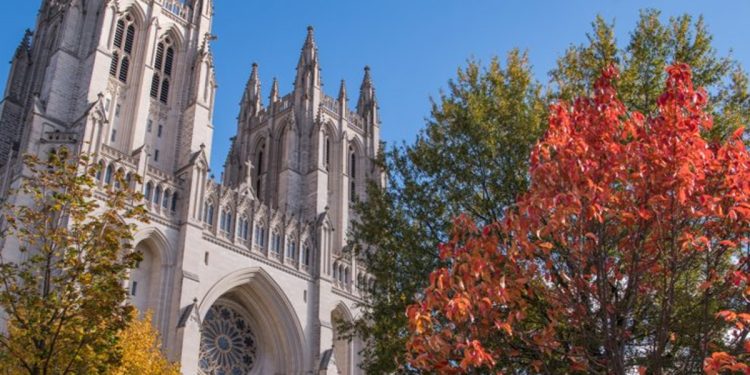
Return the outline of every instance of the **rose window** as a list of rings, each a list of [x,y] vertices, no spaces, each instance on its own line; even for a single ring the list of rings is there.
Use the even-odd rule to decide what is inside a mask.
[[[215,304],[207,313],[202,324],[199,367],[203,374],[222,375],[242,375],[250,373],[256,363],[257,353],[257,347],[255,335],[244,317],[229,307]]]

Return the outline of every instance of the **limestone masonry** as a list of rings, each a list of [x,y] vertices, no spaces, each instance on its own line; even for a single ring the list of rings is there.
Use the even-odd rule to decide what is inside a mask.
[[[138,227],[135,244],[145,257],[126,283],[131,302],[142,311],[152,310],[170,360],[180,361],[183,374],[356,374],[362,341],[339,339],[333,321],[353,319],[358,313],[356,304],[362,297],[361,287],[371,279],[353,257],[343,252],[352,217],[351,202],[364,195],[366,180],[384,181],[372,160],[378,151],[380,126],[374,87],[367,67],[354,111],[350,108],[343,80],[336,99],[323,93],[314,31],[310,26],[299,58],[293,92],[283,95],[274,80],[266,106],[262,97],[258,66],[253,64],[241,104],[237,127],[220,183],[209,177],[216,84],[211,48],[212,0],[43,0],[34,31],[26,34],[15,52],[0,109],[0,194],[22,177],[19,156],[27,153],[44,155],[61,145],[94,155],[103,168],[99,177],[102,187],[110,183],[116,171],[143,176],[143,183],[135,185],[147,198],[152,223]],[[0,240],[3,253],[13,253],[19,245]]]

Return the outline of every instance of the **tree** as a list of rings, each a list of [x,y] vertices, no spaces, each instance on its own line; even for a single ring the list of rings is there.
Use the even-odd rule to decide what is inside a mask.
[[[0,260],[0,306],[5,313],[7,332],[0,337],[0,360],[4,372],[34,374],[108,373],[119,361],[120,355],[116,349],[117,333],[126,327],[132,308],[125,304],[126,294],[122,284],[128,268],[133,268],[140,256],[130,248],[135,222],[146,219],[144,208],[138,204],[141,195],[129,189],[130,182],[119,172],[113,176],[114,183],[101,191],[96,185],[97,166],[92,166],[87,155],[80,156],[62,147],[42,159],[32,156],[25,156],[25,175],[19,188],[3,206],[2,220],[5,227],[4,240],[18,243],[18,251],[14,253],[8,245]],[[103,192],[102,199],[95,198],[95,192]]]
[[[424,370],[455,373],[476,371],[627,374],[636,371],[649,374],[709,372],[730,368],[749,374],[748,359],[750,276],[750,157],[739,129],[724,142],[706,140],[701,134],[712,129],[714,119],[707,113],[708,95],[704,89],[694,89],[689,66],[682,64],[669,67],[665,90],[656,100],[656,115],[647,117],[626,107],[618,98],[614,83],[619,72],[613,67],[606,69],[594,88],[592,97],[552,105],[548,132],[531,153],[530,190],[518,200],[517,210],[508,211],[503,221],[479,228],[466,216],[458,221],[451,241],[440,249],[446,266],[434,271],[419,303],[407,309],[412,333],[409,343],[411,365]],[[732,329],[723,324],[725,320],[736,324]]]
[[[627,106],[650,115],[656,115],[656,99],[666,79],[665,67],[683,59],[694,67],[696,83],[708,89],[707,109],[713,114],[715,124],[704,136],[711,139],[725,139],[750,119],[750,102],[746,75],[731,58],[718,56],[711,44],[713,39],[702,20],[683,15],[662,23],[660,12],[648,10],[641,12],[640,19],[625,45],[618,44],[613,26],[597,16],[586,44],[569,48],[550,74],[551,82],[544,95],[524,55],[516,53],[522,63],[513,65],[510,58],[498,75],[490,65],[486,74],[478,63],[471,62],[432,107],[432,115],[415,143],[398,145],[386,151],[380,162],[390,181],[385,188],[370,187],[367,201],[357,206],[360,223],[353,226],[352,236],[360,249],[378,249],[363,253],[364,264],[375,277],[375,283],[368,288],[369,300],[363,306],[365,312],[356,323],[356,332],[374,343],[364,351],[366,369],[374,373],[391,373],[404,363],[407,320],[400,313],[429,284],[428,273],[444,263],[439,258],[438,245],[451,239],[453,215],[468,213],[479,226],[487,225],[503,217],[504,208],[513,205],[517,196],[525,192],[528,185],[528,161],[533,145],[546,130],[549,104],[593,94],[594,83],[603,69],[613,62],[624,72],[616,84],[621,98]]]
[[[745,121],[749,119],[747,111],[737,111],[739,106],[747,106],[747,100],[739,98],[747,95],[746,76],[735,61],[728,57],[719,57],[711,43],[713,38],[709,32],[702,17],[695,19],[689,15],[670,18],[666,24],[660,20],[661,14],[658,10],[648,9],[642,11],[626,47],[619,49],[614,34],[614,24],[608,23],[600,16],[592,24],[593,32],[587,35],[588,44],[569,48],[550,73],[552,88],[550,98],[571,101],[576,97],[590,95],[600,72],[611,64],[616,64],[623,73],[617,83],[621,100],[629,108],[650,116],[657,109],[656,101],[666,80],[666,67],[677,62],[691,65],[695,85],[706,88],[709,98],[706,109],[714,115],[715,125],[710,131],[710,137],[720,139],[729,135],[744,123],[733,116],[741,116]]]
[[[131,315],[131,322],[126,329],[120,332],[118,336],[119,340],[118,346],[122,353],[122,364],[112,373],[115,375],[139,375],[143,374],[154,375],[180,375],[178,366],[171,363],[166,359],[161,351],[161,344],[158,333],[154,329],[152,323],[152,315],[150,312],[141,318],[136,317],[135,310]]]
[[[450,93],[442,95],[437,103],[433,103],[432,118],[415,144],[392,149],[380,161],[389,181],[388,189],[382,190],[374,185],[370,186],[367,201],[357,204],[359,222],[354,224],[353,230],[359,250],[376,249],[358,252],[377,282],[367,290],[369,297],[363,316],[352,329],[370,343],[365,350],[364,368],[371,373],[391,373],[404,361],[407,320],[403,312],[426,283],[426,275],[440,263],[434,246],[446,239],[450,229],[453,212],[466,211],[488,222],[499,219],[504,206],[513,202],[517,194],[525,190],[528,155],[535,140],[542,134],[545,113],[539,85],[533,79],[525,54],[514,50],[508,56],[503,67],[496,59],[484,70],[474,61],[458,72],[458,80],[450,82]]]

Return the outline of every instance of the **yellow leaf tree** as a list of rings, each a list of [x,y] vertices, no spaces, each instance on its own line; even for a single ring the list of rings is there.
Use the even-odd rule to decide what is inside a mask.
[[[114,373],[114,375],[180,375],[179,367],[175,364],[169,362],[163,354],[161,350],[161,344],[159,336],[152,324],[152,315],[149,311],[143,318],[138,318],[134,316],[127,328],[120,332],[118,336],[119,340],[119,345],[122,355],[120,367]]]

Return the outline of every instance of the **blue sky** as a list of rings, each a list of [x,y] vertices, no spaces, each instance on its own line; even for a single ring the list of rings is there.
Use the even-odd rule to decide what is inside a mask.
[[[328,95],[336,96],[341,78],[346,80],[350,99],[355,102],[365,65],[371,65],[381,109],[383,139],[390,143],[411,141],[424,124],[430,108],[429,98],[436,96],[462,65],[471,57],[487,62],[494,55],[504,56],[514,46],[527,50],[538,79],[547,83],[547,73],[568,46],[583,42],[593,19],[598,14],[615,21],[618,40],[624,43],[635,24],[640,9],[655,8],[662,11],[664,18],[685,13],[704,16],[720,55],[731,53],[746,69],[750,71],[750,1],[632,0],[560,0],[550,1],[528,0],[377,0],[368,2],[355,0],[276,0],[270,1],[216,0],[214,32],[220,38],[213,44],[219,89],[216,102],[213,167],[218,178],[229,145],[228,140],[235,132],[240,99],[253,61],[259,64],[264,94],[267,98],[273,76],[278,77],[283,95],[291,90],[296,64],[308,25],[314,25],[320,56],[323,82]],[[0,56],[9,60],[25,29],[32,27],[40,1],[14,0],[12,10],[0,13]],[[0,77],[6,77],[9,64],[1,64]]]

